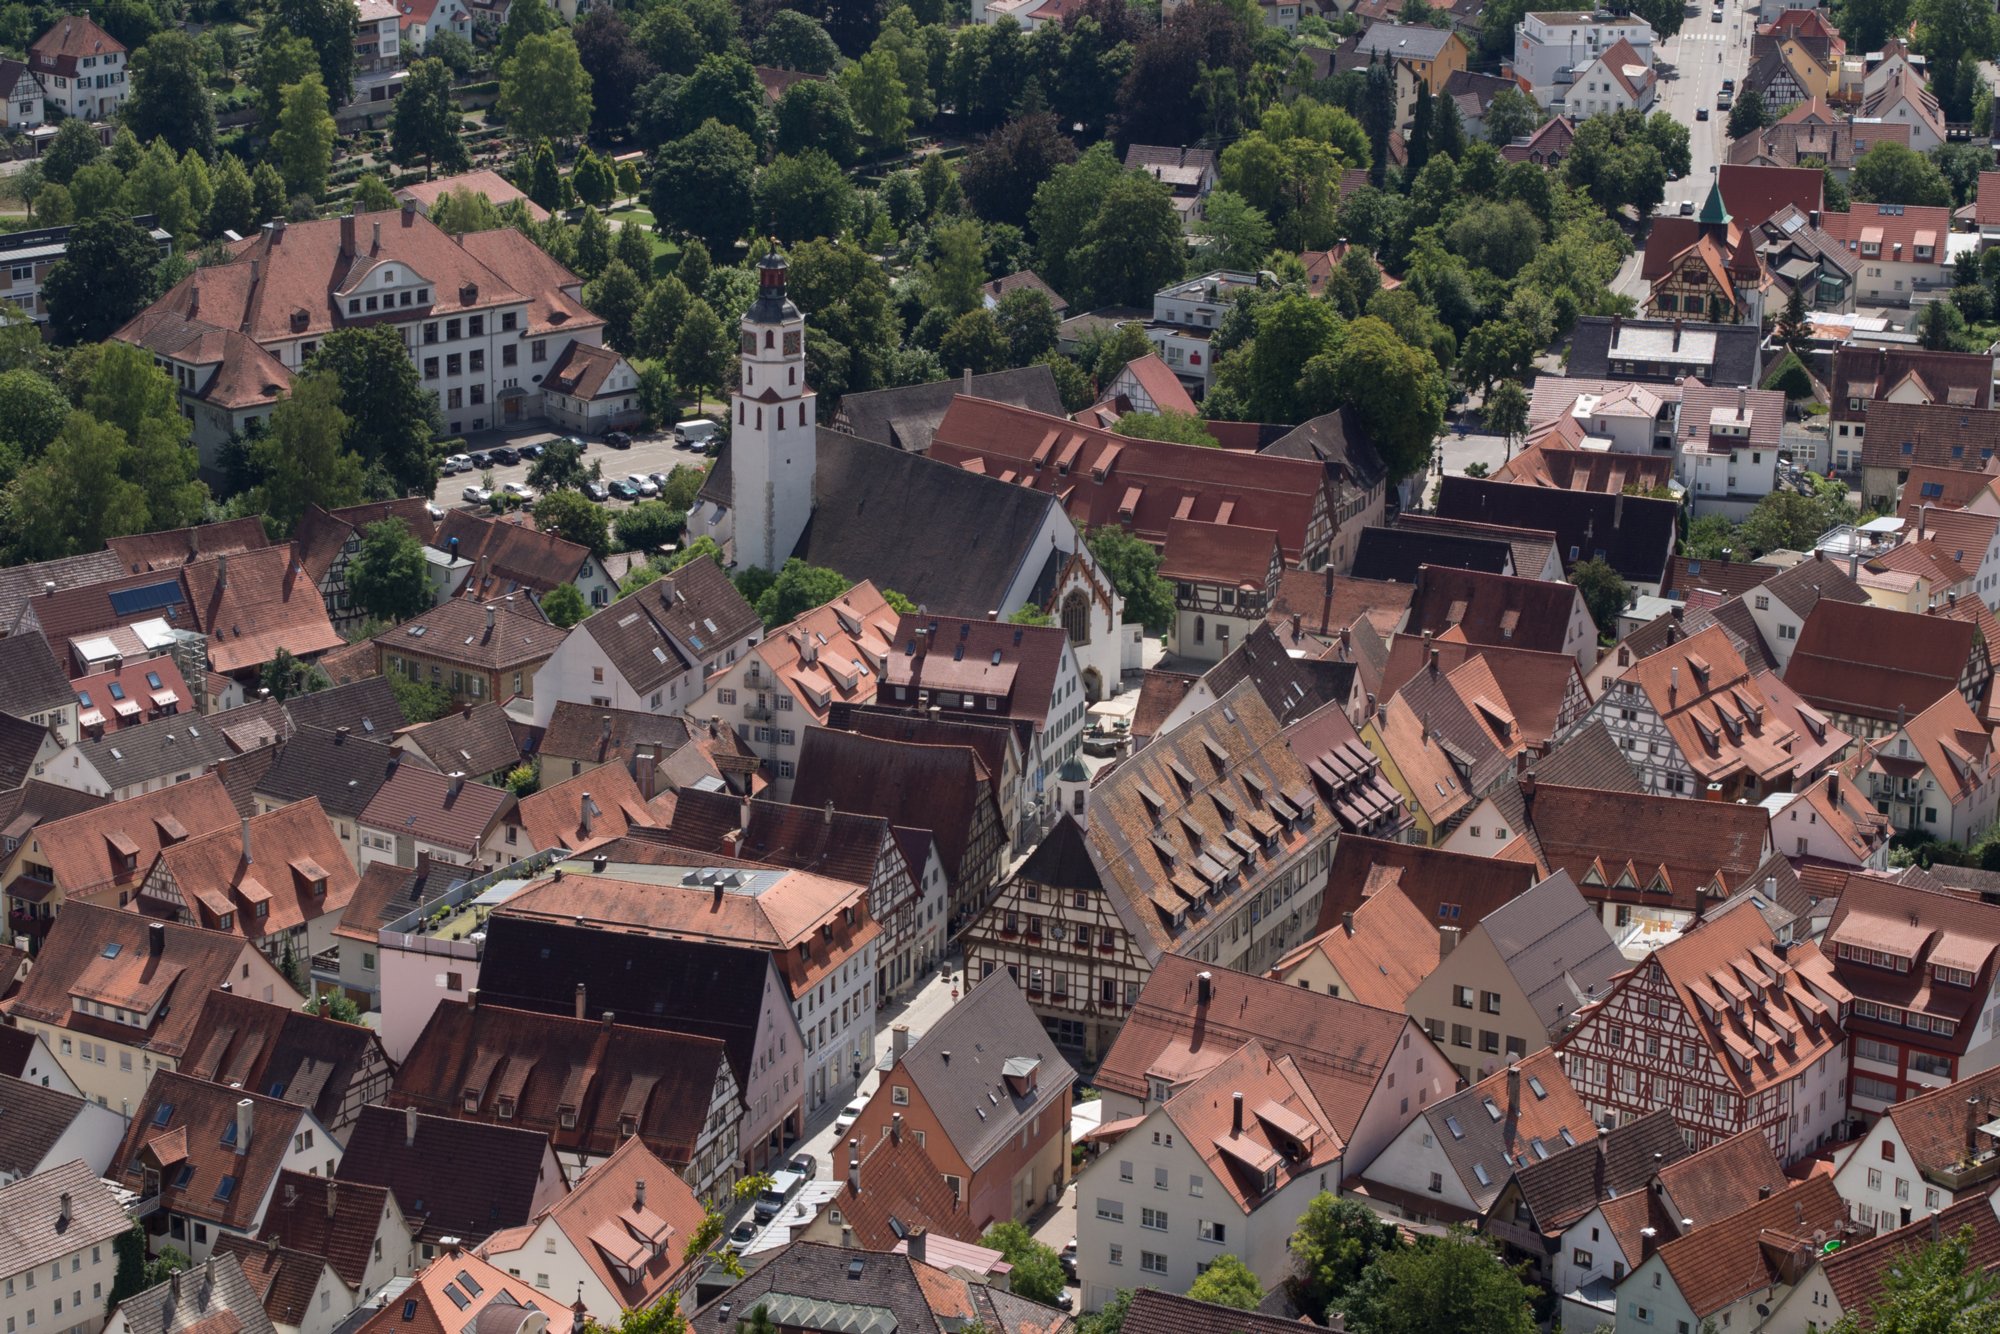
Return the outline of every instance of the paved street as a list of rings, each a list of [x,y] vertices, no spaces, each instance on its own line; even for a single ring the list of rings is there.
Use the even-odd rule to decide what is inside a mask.
[[[1675,68],[1675,77],[1661,79],[1655,106],[1689,127],[1691,166],[1682,180],[1668,183],[1661,213],[1676,214],[1685,200],[1699,210],[1719,165],[1726,159],[1728,113],[1715,108],[1724,78],[1742,81],[1749,64],[1748,42],[1755,28],[1754,7],[1745,0],[1726,0],[1722,23],[1712,22],[1707,5],[1687,18],[1681,32],[1655,48],[1656,61]],[[1621,270],[1613,289],[1640,301],[1646,292],[1639,280],[1639,256],[1635,254]],[[1701,109],[1708,110],[1708,121],[1696,118]]]

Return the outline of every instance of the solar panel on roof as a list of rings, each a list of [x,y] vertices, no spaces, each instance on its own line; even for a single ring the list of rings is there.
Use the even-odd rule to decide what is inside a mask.
[[[112,609],[121,616],[128,616],[180,605],[184,600],[180,583],[176,580],[113,592],[108,596]]]

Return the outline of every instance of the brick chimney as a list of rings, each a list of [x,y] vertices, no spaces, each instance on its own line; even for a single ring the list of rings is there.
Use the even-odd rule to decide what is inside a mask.
[[[340,216],[340,256],[344,259],[352,259],[356,252],[356,222],[353,214],[350,210]]]

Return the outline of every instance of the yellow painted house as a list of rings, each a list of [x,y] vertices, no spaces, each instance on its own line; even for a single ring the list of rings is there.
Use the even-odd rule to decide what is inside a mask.
[[[1464,41],[1455,33],[1422,25],[1376,23],[1364,32],[1343,42],[1334,59],[1335,71],[1358,70],[1383,61],[1396,64],[1397,126],[1406,128],[1411,123],[1418,86],[1427,86],[1434,97],[1442,96],[1452,74],[1467,69],[1469,51]]]
[[[1404,841],[1437,847],[1478,803],[1465,784],[1465,775],[1439,738],[1400,694],[1360,729],[1361,739],[1380,760],[1382,773],[1402,797],[1412,821]]]

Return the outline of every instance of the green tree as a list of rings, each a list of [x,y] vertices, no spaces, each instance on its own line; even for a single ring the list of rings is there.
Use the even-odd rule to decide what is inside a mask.
[[[1054,115],[1045,112],[1014,118],[982,139],[961,162],[961,181],[967,199],[980,216],[990,221],[1026,225],[1035,193],[1057,168],[1077,160],[1077,150]]]
[[[334,106],[343,105],[351,99],[353,88],[354,48],[358,24],[358,12],[351,0],[277,0],[266,24],[266,30],[296,35],[310,42],[316,54],[323,92]]]
[[[43,180],[51,184],[68,185],[79,170],[98,160],[103,151],[96,134],[85,119],[68,117],[58,127],[56,135],[39,159]]]
[[[451,94],[452,74],[440,59],[419,59],[408,65],[405,82],[396,99],[389,127],[392,158],[403,166],[422,159],[426,180],[430,180],[440,165],[448,172],[464,170],[470,159],[460,135],[459,115]]]
[[[773,111],[774,147],[779,154],[795,156],[811,149],[819,149],[844,166],[858,157],[860,129],[846,94],[839,82],[828,80],[805,80],[794,84],[784,92]],[[796,13],[785,9],[780,15]]]
[[[1909,205],[1948,206],[1952,204],[1951,188],[1932,159],[1901,144],[1883,140],[1874,143],[1856,159],[1849,182],[1853,198],[1859,201]]]
[[[900,147],[911,126],[911,101],[904,84],[900,66],[893,52],[878,49],[871,51],[841,72],[840,81],[858,124],[872,145],[879,150]]]
[[[130,1228],[118,1235],[113,1244],[116,1261],[114,1280],[106,1304],[107,1312],[115,1310],[124,1300],[151,1287],[147,1251],[148,1239],[142,1223],[135,1221]]]
[[[557,628],[568,629],[589,616],[589,606],[582,593],[574,584],[566,583],[559,585],[543,596],[540,606],[543,613]]]
[[[1484,422],[1487,430],[1505,437],[1509,458],[1513,446],[1527,430],[1529,402],[1526,392],[1518,380],[1506,379],[1491,387],[1485,395]]]
[[[673,231],[699,239],[710,247],[726,251],[750,229],[756,146],[741,130],[710,120],[689,134],[661,146],[653,156],[652,212],[659,223]],[[701,286],[681,274],[690,291],[699,294]],[[686,271],[689,262],[684,252],[680,267]]]
[[[628,352],[633,350],[633,334],[634,324],[646,295],[645,283],[621,260],[612,259],[584,290],[584,305],[606,320],[605,340],[613,347]]]
[[[518,800],[534,793],[539,788],[539,768],[535,761],[526,761],[507,772],[503,784],[507,791]],[[543,606],[546,613],[548,599],[545,597]],[[561,589],[552,590],[552,595]]]
[[[687,464],[677,464],[670,471],[658,499],[670,509],[685,513],[693,508],[695,499],[707,477],[706,467]]]
[[[641,501],[619,512],[613,520],[613,527],[620,547],[628,551],[656,551],[677,540],[684,529],[686,520],[685,510],[673,508],[660,499]]]
[[[1468,332],[1459,352],[1458,373],[1463,383],[1484,393],[1499,379],[1520,377],[1531,368],[1536,348],[1531,331],[1511,320],[1493,320],[1479,325]]]
[[[1809,348],[1811,336],[1811,326],[1808,316],[1803,283],[1794,282],[1791,288],[1783,311],[1776,325],[1776,338],[1778,343],[1791,352],[1803,356]]]
[[[1093,346],[1081,344],[1080,349],[1099,388],[1108,391],[1112,380],[1131,362],[1156,353],[1145,332],[1144,326],[1136,322],[1126,322],[1118,325]]]
[[[377,174],[369,172],[363,174],[356,180],[351,201],[355,213],[391,211],[399,207],[396,196]]]
[[[1184,272],[1185,246],[1180,224],[1165,186],[1140,172],[1122,173],[1105,194],[1094,218],[1083,232],[1080,247],[1073,261],[1085,298],[1095,304],[1142,304],[1150,301],[1155,291]]]
[[[251,461],[263,479],[255,491],[257,506],[280,534],[290,534],[309,503],[332,509],[361,502],[365,491],[363,462],[343,445],[349,423],[338,378],[328,370],[307,371],[293,382],[292,392],[273,409],[267,431],[250,445]]]
[[[298,83],[283,89],[282,104],[278,127],[271,136],[271,149],[276,156],[288,191],[318,199],[325,193],[337,133],[326,91],[317,73],[309,73]]]
[[[1128,413],[1119,418],[1113,428],[1116,433],[1133,438],[1168,441],[1206,448],[1220,448],[1220,443],[1209,432],[1202,418],[1196,413],[1168,409],[1156,412],[1144,411]]]
[[[753,195],[756,218],[787,246],[816,237],[838,236],[850,226],[856,205],[854,188],[835,159],[815,148],[794,156],[778,156],[758,175]]]
[[[388,490],[401,494],[429,494],[436,488],[441,451],[433,443],[442,426],[435,395],[423,386],[416,366],[391,326],[339,329],[324,337],[307,370],[329,372],[336,378],[347,423],[346,446],[369,468],[387,476]]]
[[[321,992],[316,1000],[308,998],[300,1008],[303,1013],[330,1019],[339,1022],[358,1025],[362,1023],[361,1009],[343,992],[328,991]]]
[[[441,230],[454,237],[478,231],[493,230],[506,225],[498,210],[485,193],[464,189],[441,192],[430,208],[431,221]]]
[[[196,456],[190,444],[191,427],[180,410],[174,381],[153,363],[149,353],[137,345],[115,341],[104,345],[97,355],[82,394],[82,408],[98,420],[122,433],[128,446],[120,465],[124,478],[140,487],[146,502],[149,528],[163,529],[199,523],[209,493],[196,478]]]
[[[1582,594],[1584,602],[1603,637],[1610,639],[1617,637],[1619,617],[1632,600],[1632,589],[1601,556],[1576,563],[1568,579]]]
[[[1699,560],[1720,559],[1723,551],[1733,547],[1735,526],[1725,515],[1709,514],[1695,519],[1689,526],[1680,548],[1680,555]]]
[[[566,31],[525,37],[501,66],[498,108],[512,133],[531,142],[543,138],[565,140],[581,136],[589,129],[592,109],[591,80],[580,61],[574,38]]]
[[[824,567],[812,566],[794,557],[787,559],[783,568],[754,600],[755,609],[768,628],[786,624],[804,613],[829,602],[852,586],[852,582],[835,571]]]
[[[434,721],[453,711],[454,703],[450,692],[440,685],[392,674],[388,678],[397,700],[399,710],[411,725]]]
[[[1341,338],[1341,324],[1332,306],[1294,291],[1256,308],[1253,319],[1255,338],[1228,353],[1217,369],[1218,382],[1238,395],[1251,420],[1295,423],[1310,415],[1300,391],[1301,369],[1331,350]]]
[[[1964,323],[1962,316],[1951,303],[1934,301],[1926,305],[1918,323],[1918,329],[1923,348],[1935,351],[1967,350],[1960,347],[1959,331]]]
[[[958,219],[939,226],[933,236],[934,258],[921,265],[920,274],[928,291],[928,305],[951,316],[957,316],[981,306],[986,271],[987,242],[982,228],[973,219]]]
[[[580,489],[589,478],[578,447],[567,437],[561,437],[546,445],[541,456],[532,463],[527,478],[528,485],[542,493],[559,489]]]
[[[36,456],[56,438],[71,410],[71,404],[59,388],[46,376],[24,368],[17,368],[0,373],[0,437],[12,442],[29,458]]]
[[[403,520],[389,517],[366,527],[358,550],[349,563],[346,577],[349,591],[356,605],[368,616],[398,622],[420,614],[432,605],[429,568],[423,545]]]
[[[285,212],[286,192],[284,178],[272,163],[267,161],[259,163],[251,174],[254,199],[254,218],[269,219],[281,216]]]
[[[259,684],[273,699],[281,702],[289,698],[316,692],[331,684],[326,674],[317,667],[296,657],[287,649],[281,647],[260,671]],[[297,962],[290,953],[290,946],[287,942],[287,960],[294,966],[286,970],[298,989],[305,990],[303,979],[294,974]]]
[[[1124,601],[1123,621],[1142,625],[1148,634],[1163,634],[1175,616],[1175,596],[1173,586],[1158,575],[1161,554],[1152,545],[1109,524],[1090,532],[1087,543],[1093,557],[1109,577]]]
[[[720,387],[734,343],[713,310],[706,301],[695,299],[691,304],[671,347],[669,358],[675,380],[682,385],[697,391]]]
[[[833,72],[840,60],[839,49],[822,25],[806,13],[792,9],[782,9],[775,13],[758,37],[754,47],[757,63],[765,66],[823,75]]]
[[[148,515],[144,490],[123,475],[128,446],[122,431],[83,412],[72,413],[40,459],[21,470],[5,492],[6,529],[12,541],[11,554],[16,561],[35,561],[102,549],[107,538],[146,531]]]
[[[1747,134],[1754,134],[1770,122],[1764,111],[1764,95],[1753,88],[1747,88],[1737,95],[1735,103],[1729,109],[1729,138],[1740,139]]]
[[[260,122],[267,134],[276,129],[283,109],[283,90],[298,83],[309,73],[319,72],[318,56],[311,42],[305,36],[286,32],[279,24],[271,23],[260,38],[257,55],[250,72],[249,81],[257,93]]]
[[[71,230],[64,257],[52,267],[43,289],[53,331],[63,342],[100,342],[138,313],[153,296],[153,277],[160,258],[154,242],[127,217],[103,216],[85,219]]]
[[[504,60],[513,56],[524,40],[532,36],[548,36],[562,31],[562,20],[552,5],[514,7],[510,5],[498,42],[498,55]]]
[[[1846,502],[1844,484],[1833,482],[1828,492],[1809,497],[1788,491],[1773,492],[1759,500],[1735,531],[1736,547],[1758,556],[1778,549],[1808,551],[1826,531],[1857,516]]]
[[[1077,1321],[1078,1334],[1122,1334],[1122,1329],[1133,1295],[1133,1289],[1120,1289],[1098,1312],[1081,1316]]]
[[[1029,287],[1018,287],[1006,292],[997,303],[994,313],[998,325],[1008,344],[1008,366],[1023,366],[1033,363],[1056,348],[1060,321],[1046,295],[1039,290]]]
[[[1026,603],[1007,617],[1009,623],[1017,625],[1034,626],[1046,626],[1056,624],[1046,610],[1032,603]],[[916,608],[912,605],[907,611],[890,601],[891,606],[905,614],[913,614]],[[889,598],[885,592],[885,602]]]
[[[1861,1334],[1865,1328],[1884,1334],[1965,1334],[2000,1327],[2000,1280],[1991,1269],[1973,1259],[1975,1231],[1968,1225],[1952,1236],[1929,1241],[1913,1253],[1903,1252],[1886,1268],[1865,1320],[1862,1311],[1848,1311],[1832,1327],[1832,1334]]]
[[[1256,1310],[1263,1298],[1264,1293],[1256,1275],[1233,1253],[1223,1252],[1197,1278],[1186,1294],[1189,1298],[1250,1311]]]
[[[1810,397],[1813,392],[1813,381],[1807,369],[1796,353],[1786,350],[1767,373],[1762,383],[1763,388],[1780,390],[1790,400],[1796,401]]]
[[[617,185],[615,171],[607,160],[591,152],[586,147],[572,173],[572,185],[578,196],[586,205],[602,208],[615,197]]]
[[[981,1237],[981,1244],[1000,1253],[1013,1268],[1011,1291],[1028,1300],[1053,1305],[1065,1288],[1065,1276],[1058,1256],[1054,1249],[1036,1240],[1024,1224],[1012,1220],[991,1225]]]
[[[939,344],[939,357],[946,370],[954,374],[967,371],[981,375],[1004,369],[1009,361],[1009,345],[993,312],[979,307],[958,316],[946,330]]]
[[[130,95],[124,110],[126,123],[141,140],[165,139],[177,155],[191,150],[206,159],[215,153],[215,122],[212,100],[195,43],[181,31],[169,30],[155,35],[130,56],[129,68]]]
[[[1459,1231],[1379,1256],[1350,1293],[1345,1310],[1349,1328],[1357,1334],[1457,1334],[1475,1330],[1483,1334],[1533,1334],[1532,1291],[1506,1267],[1482,1239]]]
[[[1427,465],[1435,440],[1442,430],[1447,396],[1445,378],[1430,350],[1409,346],[1384,322],[1370,315],[1349,323],[1335,349],[1308,362],[1301,379],[1301,394],[1310,415],[1344,405],[1352,406],[1374,439],[1391,476],[1400,478],[1420,471]]]
[[[1244,198],[1230,190],[1220,189],[1211,192],[1204,204],[1200,227],[1202,262],[1216,268],[1254,271],[1261,266],[1271,250],[1275,233],[1268,219]]]
[[[535,503],[533,509],[536,525],[540,529],[587,548],[600,557],[609,552],[609,516],[606,510],[575,490],[559,489],[543,494]]]
[[[1353,1198],[1322,1192],[1312,1199],[1289,1240],[1289,1249],[1296,1264],[1300,1304],[1304,1310],[1323,1314],[1331,1303],[1346,1294],[1377,1259],[1400,1248],[1400,1233],[1377,1213]]]

